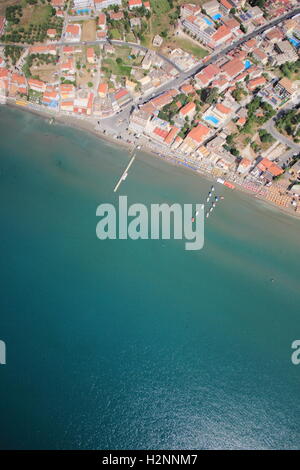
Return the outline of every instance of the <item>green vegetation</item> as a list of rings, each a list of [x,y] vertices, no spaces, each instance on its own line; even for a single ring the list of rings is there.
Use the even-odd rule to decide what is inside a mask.
[[[145,35],[150,34],[149,24],[146,20],[150,19],[151,14],[144,6],[140,8],[136,8],[132,11],[124,10],[124,18],[119,20],[115,20],[110,18],[109,14],[107,13],[108,35],[109,39],[121,39],[127,34],[131,34],[130,41],[135,42],[139,39],[142,43],[145,39]],[[139,18],[141,22],[141,26],[131,27],[130,20],[134,18]],[[103,10],[107,12],[113,10],[116,12],[119,11],[119,6],[114,6],[116,7],[111,7],[105,10]]]
[[[208,88],[204,88],[198,91],[197,92],[201,98],[201,100],[205,103],[207,103],[211,104],[217,101],[218,95],[218,88],[214,87],[206,87]]]
[[[25,62],[23,66],[23,71],[26,78],[30,78],[31,76],[31,69],[32,65],[52,64],[54,65],[55,64],[57,60],[57,56],[55,54],[55,56],[51,54],[32,54],[28,55]]]
[[[276,114],[272,106],[267,103],[262,101],[260,97],[256,96],[252,100],[247,106],[248,112],[247,120],[245,124],[241,130],[242,133],[248,134],[252,134],[256,129],[267,121]]]
[[[298,110],[294,109],[291,110],[287,111],[282,115],[282,116],[277,119],[276,124],[277,129],[281,132],[284,132],[290,136],[294,136],[297,140],[300,136],[300,114]]]
[[[40,92],[30,89],[28,93],[28,100],[34,103],[41,104],[41,102],[43,94],[44,93]],[[37,78],[38,80],[38,77]]]
[[[300,60],[298,60],[294,62],[287,62],[281,65],[280,68],[282,75],[287,77],[290,79],[300,79]]]
[[[232,93],[233,98],[238,102],[240,102],[243,98],[245,96],[248,94],[244,88],[239,85],[237,85],[235,89]]]
[[[23,0],[21,5],[10,6],[6,8],[6,17],[8,24],[5,34],[1,37],[1,41],[18,43],[19,42],[32,44],[36,42],[42,42],[46,39],[47,33],[47,29],[53,28],[57,30],[57,39],[61,36],[63,24],[63,19],[55,17],[55,10],[43,0]]]
[[[9,6],[6,8],[5,15],[6,19],[9,25],[14,24],[18,24],[20,23],[20,19],[22,16],[22,6],[20,5],[11,5],[13,6]]]
[[[275,142],[275,140],[272,135],[267,132],[266,130],[262,129],[260,129],[259,132],[259,136],[262,143],[271,143]]]
[[[208,51],[199,46],[188,39],[176,37],[175,41],[175,45],[185,51],[189,53],[197,58],[203,58],[208,55]]]
[[[159,15],[163,15],[169,12],[171,8],[172,6],[173,8],[173,4],[170,0],[170,2],[167,0],[151,0],[151,6],[153,10],[154,13],[159,16]]]
[[[234,145],[230,145],[226,143],[227,144],[223,144],[223,148],[227,151],[229,152],[236,157],[239,157],[240,156],[240,152],[239,151]]]
[[[6,45],[8,46],[5,46],[4,53],[6,58],[11,60],[11,61],[14,66],[20,57],[22,52],[22,50],[20,47],[12,46]]]
[[[62,76],[60,80],[62,84],[71,84],[75,86],[76,88],[76,82],[75,80],[73,81],[66,79],[63,77]]]
[[[257,6],[261,8],[263,8],[266,2],[266,0],[249,0],[250,5],[253,6]]]
[[[123,77],[129,77],[131,74],[131,67],[122,63],[118,63],[115,59],[111,58],[107,58],[103,60],[102,70],[106,75],[108,79],[110,78],[112,74],[115,75]]]
[[[120,31],[116,28],[112,28],[111,30],[110,28],[108,35],[110,39],[115,39],[117,40],[122,39],[122,35]]]
[[[173,117],[178,113],[180,108],[186,104],[189,100],[187,96],[184,94],[178,94],[180,95],[176,95],[171,103],[164,106],[160,111],[158,115],[158,117],[169,122],[171,122]],[[179,102],[181,106],[177,106]]]

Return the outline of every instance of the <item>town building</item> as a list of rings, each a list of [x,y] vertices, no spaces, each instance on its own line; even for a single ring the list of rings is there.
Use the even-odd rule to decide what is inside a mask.
[[[80,41],[81,33],[81,28],[80,24],[68,24],[66,28],[66,31],[65,36],[67,41],[73,42]]]

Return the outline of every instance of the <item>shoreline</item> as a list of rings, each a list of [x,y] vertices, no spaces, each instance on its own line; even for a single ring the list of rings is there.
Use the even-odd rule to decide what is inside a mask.
[[[61,115],[57,115],[42,109],[25,108],[17,105],[11,102],[8,102],[4,105],[14,109],[27,111],[28,112],[44,119],[49,119],[53,118],[57,123],[74,128],[85,131],[98,138],[111,144],[128,149],[132,149],[132,144],[120,139],[117,140],[104,133],[91,128],[91,122],[84,119],[80,119],[74,116]],[[252,199],[263,202],[266,207],[275,209],[281,213],[285,214],[297,219],[300,219],[300,211],[296,212],[291,208],[277,205],[276,203],[256,194],[235,182],[234,181],[235,189],[236,190],[248,195]],[[143,143],[140,150],[152,157],[157,158],[177,167],[181,167],[193,172],[195,174],[199,175],[209,181],[216,183],[217,178],[208,172],[194,168],[190,166],[182,164],[174,159],[167,157],[162,158],[150,148]]]

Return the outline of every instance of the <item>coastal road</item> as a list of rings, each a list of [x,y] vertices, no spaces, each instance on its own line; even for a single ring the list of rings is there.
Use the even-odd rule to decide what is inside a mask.
[[[281,108],[277,114],[277,115],[272,118],[263,125],[263,128],[268,132],[278,141],[287,146],[294,152],[300,153],[300,144],[295,143],[293,140],[285,136],[279,132],[276,128],[275,123],[279,116],[283,111],[287,111],[295,108],[299,106],[300,100],[300,94],[294,98],[294,99],[287,103],[287,105]]]
[[[193,77],[208,65],[215,62],[220,58],[249,40],[257,36],[267,30],[292,17],[300,12],[300,8],[299,7],[277,18],[267,24],[260,27],[256,29],[250,33],[243,36],[243,37],[226,47],[212,55],[209,60],[204,63],[199,64],[187,71],[182,73],[171,82],[168,83],[167,86],[162,86],[155,95],[157,96],[167,89],[176,88],[189,78]],[[148,97],[144,102],[148,101]]]
[[[276,117],[270,120],[263,126],[265,130],[271,134],[276,140],[289,147],[294,151],[298,152],[299,154],[300,150],[300,145],[296,143],[291,139],[286,137],[282,134],[276,129],[275,124]]]
[[[155,51],[157,55],[174,67],[180,74],[174,81],[176,84],[178,79],[180,84],[181,83],[197,74],[206,66],[216,61],[221,57],[237,47],[267,30],[292,17],[300,13],[300,7],[298,7],[275,19],[247,34],[241,38],[231,43],[230,45],[211,55],[210,59],[204,63],[202,62],[194,67],[185,72],[176,64],[170,59],[159,52]],[[119,46],[135,47],[144,51],[152,50],[146,47],[136,43],[127,42],[119,40],[96,40],[94,41],[62,41],[52,42],[49,44],[56,46],[89,45],[95,45],[109,42],[114,45]],[[31,44],[8,43],[21,48],[31,47]],[[0,43],[1,48],[9,44],[6,43]],[[158,94],[162,93],[160,89]],[[170,88],[176,85],[171,85]]]
[[[165,83],[155,91],[152,95],[148,95],[140,98],[136,103],[132,103],[124,109],[118,114],[118,118],[120,121],[120,132],[127,127],[128,127],[131,108],[134,104],[139,106],[156,97],[168,90],[173,88],[177,89],[188,79],[193,77],[208,65],[215,62],[221,57],[227,54],[234,49],[256,36],[286,20],[300,13],[300,9],[299,7],[275,19],[267,24],[260,27],[250,33],[245,35],[241,38],[233,43],[212,55],[205,63],[202,62],[194,67],[185,72],[181,72],[177,77]],[[102,117],[102,123],[104,120],[104,127],[112,133],[115,132],[116,126],[115,116],[103,119]]]

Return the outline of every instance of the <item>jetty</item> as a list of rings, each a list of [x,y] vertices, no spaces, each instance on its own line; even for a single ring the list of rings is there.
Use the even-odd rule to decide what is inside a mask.
[[[136,153],[135,152],[136,148],[135,147],[131,153],[132,157],[126,168],[118,181],[114,189],[114,192],[116,192],[123,181],[127,178],[128,172],[136,157]]]

